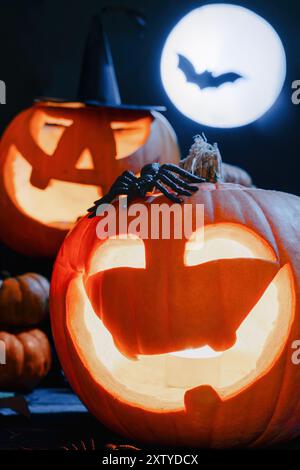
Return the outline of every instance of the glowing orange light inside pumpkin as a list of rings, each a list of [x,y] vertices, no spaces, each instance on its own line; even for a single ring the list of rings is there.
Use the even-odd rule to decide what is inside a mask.
[[[196,232],[193,233],[186,245],[184,261],[186,266],[193,266],[214,260],[219,259],[250,258],[262,259],[272,261],[276,261],[276,255],[269,245],[253,231],[246,227],[235,224],[225,223],[221,223],[213,225],[209,225],[205,227],[204,244],[200,237],[198,237]]]
[[[116,160],[122,159],[127,157],[136,151],[136,150],[144,145],[148,138],[150,134],[151,128],[151,123],[152,119],[150,117],[146,117],[138,120],[126,122],[118,121],[112,121],[110,125],[113,131],[114,136],[116,144],[116,154],[115,156]]]
[[[144,268],[146,267],[145,251],[143,240],[134,235],[129,233],[126,237],[122,236],[107,239],[96,251],[93,255],[92,258],[89,269],[89,275],[91,275],[101,271],[119,267]]]
[[[83,208],[89,207],[93,201],[102,196],[101,188],[92,184],[84,184],[52,178],[46,188],[41,189],[33,185],[30,180],[32,173],[33,167],[15,145],[11,145],[5,164],[4,173],[4,178],[7,191],[13,201],[20,211],[43,224],[64,230],[70,228],[79,216],[83,214]],[[29,130],[33,139],[45,155],[41,158],[48,158],[49,173],[51,171],[51,158],[57,149],[66,130],[74,124],[74,120],[55,116],[48,115],[45,111],[38,109],[33,115],[30,121]],[[110,125],[112,129],[116,147],[115,159],[122,159],[133,153],[144,145],[149,137],[151,130],[152,115],[144,118],[131,121],[112,121]],[[85,148],[80,155],[75,166],[76,170],[94,170],[93,156],[89,148]],[[70,148],[69,152],[74,152],[76,148]],[[74,109],[78,108],[74,102]],[[39,163],[44,166],[44,161]],[[65,104],[60,107],[66,108]]]
[[[14,202],[21,212],[45,225],[53,226],[60,229],[69,229],[72,225],[82,213],[82,207],[88,207],[92,201],[98,199],[102,192],[95,186],[91,185],[87,185],[51,179],[46,189],[39,189],[31,184],[30,179],[32,171],[32,167],[24,157],[12,146],[6,160],[4,178],[6,186],[11,198]]]
[[[184,395],[191,388],[207,384],[213,387],[222,399],[225,400],[251,384],[270,369],[283,349],[294,317],[294,291],[293,278],[290,267],[287,263],[278,272],[254,307],[241,324],[236,333],[237,339],[234,345],[226,350],[217,352],[207,345],[199,348],[154,355],[138,355],[137,360],[128,359],[119,351],[114,342],[114,338],[93,310],[85,291],[82,275],[78,274],[69,285],[67,296],[67,327],[80,356],[95,381],[120,400],[146,409],[163,411],[184,409]],[[248,228],[234,224],[217,224],[205,227],[205,244],[197,247],[193,246],[193,237],[187,242],[184,261],[187,266],[215,260],[213,253],[217,253],[217,257],[256,258],[273,261],[277,258],[268,244]],[[92,257],[87,276],[109,269],[124,266],[147,269],[144,263],[144,245],[141,239],[132,238],[128,240],[107,240],[99,247]],[[131,253],[130,257],[126,254],[126,250]]]

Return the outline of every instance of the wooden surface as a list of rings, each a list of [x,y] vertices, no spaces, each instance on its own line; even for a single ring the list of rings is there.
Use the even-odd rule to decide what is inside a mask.
[[[46,449],[57,450],[61,449],[80,450],[104,450],[108,444],[139,445],[114,434],[95,419],[86,409],[77,397],[67,388],[40,388],[25,397],[30,411],[30,418],[19,415],[9,409],[0,409],[0,449],[28,449],[39,450]],[[276,447],[276,449],[300,449],[300,438]],[[178,452],[178,448],[171,450]]]
[[[31,416],[29,419],[23,416],[18,415],[12,411],[7,409],[0,409],[0,449],[47,449],[80,448],[84,446],[90,449],[94,447],[97,449],[102,448],[109,442],[116,442],[120,439],[104,427],[89,414],[86,409],[75,395],[69,389],[38,389],[25,397],[28,403]]]

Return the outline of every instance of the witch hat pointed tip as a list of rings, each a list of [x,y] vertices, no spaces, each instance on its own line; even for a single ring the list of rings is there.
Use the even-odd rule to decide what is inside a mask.
[[[93,101],[113,106],[117,106],[121,104],[119,90],[111,54],[109,43],[103,28],[101,18],[95,15],[92,18],[88,35],[86,42],[82,64],[81,74],[78,95],[79,101]]]

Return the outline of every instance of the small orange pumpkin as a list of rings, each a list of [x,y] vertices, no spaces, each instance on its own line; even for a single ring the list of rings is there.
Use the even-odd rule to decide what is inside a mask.
[[[3,390],[8,390],[17,391],[15,390],[27,391],[33,388],[39,383],[41,379],[47,375],[51,365],[51,348],[48,340],[45,334],[38,329],[34,329],[13,334],[8,332],[0,331],[0,346],[5,352],[5,363],[0,365],[0,388]]]
[[[48,312],[49,284],[48,280],[40,274],[32,273],[28,273],[13,277],[6,273],[0,273],[0,329],[7,329],[27,327],[36,325],[42,322],[45,318]]]
[[[204,243],[199,245],[194,233],[187,239],[171,239],[141,239],[137,237],[99,239],[96,234],[99,217],[85,218],[79,221],[64,242],[56,260],[51,287],[51,315],[54,337],[61,363],[73,388],[87,406],[104,424],[131,439],[159,444],[213,447],[265,445],[295,436],[299,433],[300,401],[296,391],[300,385],[300,369],[291,362],[291,345],[300,335],[300,266],[298,252],[300,240],[300,198],[289,194],[246,187],[234,184],[218,182],[199,184],[199,189],[184,203],[204,205]],[[149,208],[156,203],[171,204],[163,195],[152,195],[141,201]]]

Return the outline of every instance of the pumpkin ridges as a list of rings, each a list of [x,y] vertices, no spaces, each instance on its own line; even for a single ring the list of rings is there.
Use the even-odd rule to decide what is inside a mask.
[[[217,222],[227,222],[241,224],[249,228],[253,231],[258,233],[272,248],[278,256],[278,251],[274,234],[272,229],[261,206],[260,201],[253,198],[253,193],[265,195],[273,195],[273,191],[247,188],[229,183],[221,183],[216,185],[210,184],[208,191],[205,184],[204,190],[196,192],[193,198],[194,202],[200,204],[204,204],[205,208],[204,219],[205,225],[209,224],[213,224]],[[283,200],[282,203],[285,207],[291,195],[282,193],[278,193]]]
[[[223,163],[223,177],[225,182],[230,183],[239,184],[246,187],[252,187],[253,185],[251,177],[245,170],[241,168],[234,165]]]
[[[276,402],[275,400],[263,433],[260,435],[250,443],[251,447],[258,447],[264,440],[266,435],[268,435],[267,442],[270,446],[278,437],[278,429],[279,425],[275,426],[275,431],[269,431],[271,423],[272,423],[275,417],[281,395],[286,383],[289,383],[289,381],[284,381],[284,378],[287,372],[288,367],[287,366],[287,359],[288,355],[287,351],[285,351],[282,361],[284,362],[282,369],[278,373],[278,380],[280,384],[280,387],[278,386],[274,393],[275,398],[276,396]],[[285,354],[286,361],[283,360]]]
[[[6,361],[12,369],[12,376],[17,377],[22,373],[24,357],[24,353],[21,342],[16,336],[6,332],[0,330],[0,340],[5,343]],[[0,377],[0,385],[2,381],[6,379],[6,378],[9,373],[5,368],[1,366],[2,370],[2,373]]]
[[[34,387],[48,372],[51,364],[51,354],[50,345],[46,336],[42,331],[38,333],[28,330],[28,331],[19,333],[15,335],[6,332],[0,331],[0,340],[4,341],[6,346],[6,364],[1,366],[3,372],[0,376],[0,387],[4,390],[28,390]]]
[[[4,279],[0,288],[0,324],[1,328],[17,328],[25,326],[31,326],[40,322],[44,319],[48,311],[48,295],[49,283],[46,278],[37,274],[29,273],[12,278]]]
[[[280,441],[285,437],[280,420],[282,420],[282,410],[288,401],[291,419],[286,417],[287,424],[284,425],[288,428],[290,419],[295,427],[298,421],[292,418],[299,415],[300,411],[300,403],[294,391],[298,386],[300,379],[300,370],[298,365],[287,364],[291,361],[291,349],[287,349],[284,357],[285,363],[284,372],[278,398],[271,417],[265,432],[253,445],[263,445],[268,442],[272,433],[272,428],[274,427],[271,443]],[[280,225],[275,228],[272,222],[272,212],[279,214],[280,210],[280,197],[283,193],[268,191],[268,199],[261,198],[261,193],[252,193],[251,196],[256,202],[259,201],[262,211],[270,210],[271,214],[267,219],[272,231],[276,233],[277,237],[278,248],[282,262],[286,262],[291,258],[293,261],[297,259],[298,253],[298,235],[300,232],[299,201],[298,197],[289,194],[289,207],[292,221],[287,219],[287,223],[292,224],[293,230],[289,232],[289,237],[286,239],[286,225]],[[293,275],[296,280],[295,286],[297,291],[295,293],[296,313],[299,309],[298,301],[300,294],[300,290],[298,281],[300,278],[300,270],[297,265],[291,264]],[[294,321],[293,329],[289,343],[291,346],[293,340],[299,338],[300,332],[300,327],[299,322]],[[272,196],[272,206],[268,200]],[[294,438],[297,434],[295,431],[292,433]],[[276,428],[282,429],[280,433]],[[287,218],[289,214],[285,214]]]
[[[263,238],[271,245],[279,260],[279,254],[276,237],[275,233],[274,228],[261,204],[260,198],[255,198],[255,194],[259,195],[262,190],[256,189],[249,189],[243,193],[244,199],[243,203],[244,203],[247,210],[245,213],[248,216],[245,219],[245,225],[252,221],[252,225],[259,223],[260,225],[265,227],[263,234]],[[274,192],[270,191],[264,190],[263,195],[267,195]],[[256,214],[249,217],[249,212]],[[284,198],[284,194],[282,193],[282,194]],[[288,197],[291,195],[287,195]]]
[[[30,321],[29,325],[39,324],[44,318],[47,312],[47,301],[49,293],[45,290],[44,286],[38,279],[39,275],[32,275],[32,273],[28,273],[27,275],[22,275],[17,278],[21,288],[23,295],[23,305],[21,309],[32,313],[31,321]],[[44,283],[47,281],[44,277]]]
[[[50,285],[48,279],[47,279],[39,274],[35,273],[28,273],[40,286],[42,290],[44,295],[48,297],[49,295]]]
[[[208,447],[226,447],[250,445],[255,441],[266,431],[269,420],[272,415],[274,406],[277,400],[277,391],[281,386],[281,373],[283,362],[281,358],[278,365],[264,375],[253,384],[245,388],[242,392],[238,393],[226,400],[220,400],[215,402],[216,406],[214,423],[215,431],[211,436],[212,439]],[[203,391],[203,387],[197,387],[186,392],[185,399],[189,401],[188,407],[192,415],[197,414],[197,400],[201,405],[201,398]],[[192,445],[197,445],[195,438],[197,434],[197,428],[202,422],[201,415],[204,411],[200,408],[200,416],[196,419],[194,431],[192,429],[188,441]],[[249,413],[244,413],[244,410],[250,410],[254,410]]]
[[[294,239],[292,237],[286,238],[286,225],[277,224],[274,226],[272,215],[273,207],[279,215],[282,204],[282,198],[286,198],[286,203],[288,200],[290,210],[295,212],[294,217],[294,222],[299,221],[299,217],[296,216],[297,211],[299,214],[299,199],[293,195],[272,191],[259,190],[255,189],[247,192],[248,197],[252,199],[256,207],[260,212],[266,224],[270,227],[270,240],[272,236],[272,245],[282,263],[286,263],[289,258],[295,259],[291,253],[287,254],[286,244],[290,244],[289,251],[294,245],[294,250],[297,251],[297,233],[299,233],[300,229],[294,231],[293,235]],[[288,423],[284,423],[284,429],[282,423],[276,424],[279,415],[282,421],[282,412],[289,402],[290,415],[294,415],[298,412],[291,404],[291,400],[295,400],[298,404],[298,411],[300,408],[299,401],[294,393],[287,393],[294,388],[291,384],[291,379],[296,384],[300,379],[300,372],[297,367],[288,366],[288,360],[291,361],[291,357],[288,347],[291,340],[289,338],[285,352],[280,360],[283,362],[282,369],[283,376],[278,377],[279,386],[278,387],[279,394],[277,396],[275,391],[276,400],[274,406],[265,430],[262,435],[257,437],[251,445],[255,447],[269,443],[280,441],[284,438],[286,433],[285,428],[288,428]],[[298,332],[294,331],[293,337],[299,338],[300,329],[298,326]],[[294,272],[294,277],[299,280],[299,272]],[[297,297],[299,297],[299,287],[297,287]],[[278,434],[278,427],[283,430]],[[278,231],[282,232],[280,238]],[[293,327],[295,330],[295,321]],[[274,241],[276,237],[276,244]]]
[[[4,326],[10,323],[14,324],[19,316],[20,306],[22,302],[22,293],[19,282],[16,278],[10,278],[3,281],[0,290],[0,324]]]
[[[23,375],[27,376],[26,381],[27,383],[33,381],[34,384],[36,380],[36,376],[44,376],[48,371],[50,367],[50,361],[48,360],[50,355],[50,347],[48,341],[43,341],[47,337],[41,332],[40,339],[34,333],[25,331],[18,334],[18,338],[22,343],[24,348],[25,356],[26,360],[24,362]],[[44,356],[41,354],[47,352]]]

